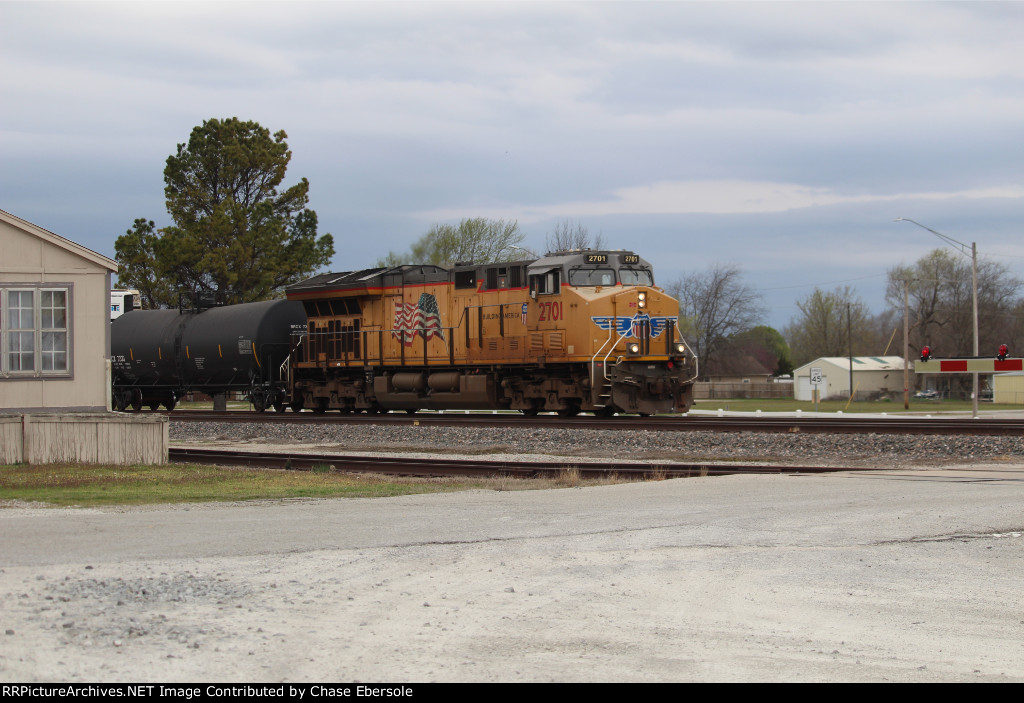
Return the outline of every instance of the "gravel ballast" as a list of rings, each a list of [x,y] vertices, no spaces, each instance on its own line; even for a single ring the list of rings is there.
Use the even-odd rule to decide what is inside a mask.
[[[870,461],[888,467],[1020,461],[1024,456],[1024,437],[1001,436],[724,432],[697,431],[677,432],[543,428],[482,428],[348,424],[211,423],[171,422],[170,439],[176,444],[246,445],[308,447],[310,451],[421,453],[480,456],[489,454],[526,457],[538,455],[599,459],[690,462],[695,461],[761,461],[787,463],[813,461],[829,465],[860,465]]]

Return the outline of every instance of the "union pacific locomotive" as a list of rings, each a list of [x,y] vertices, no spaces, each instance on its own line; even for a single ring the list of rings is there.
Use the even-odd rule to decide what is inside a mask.
[[[319,275],[287,288],[287,299],[303,303],[308,322],[304,333],[292,336],[292,351],[282,369],[292,410],[379,412],[392,409],[512,409],[531,415],[547,410],[569,417],[583,411],[607,416],[619,412],[646,414],[687,411],[692,403],[692,385],[697,373],[696,360],[678,330],[678,302],[655,286],[650,264],[631,251],[560,251],[539,259],[447,268],[431,265],[412,265]]]

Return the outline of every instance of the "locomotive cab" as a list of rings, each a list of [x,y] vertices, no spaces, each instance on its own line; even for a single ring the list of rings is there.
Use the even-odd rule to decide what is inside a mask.
[[[590,406],[600,414],[622,411],[646,414],[677,411],[684,412],[692,405],[692,382],[696,374],[695,358],[678,332],[678,302],[655,287],[651,264],[630,251],[566,251],[550,255],[531,264],[531,273],[563,280],[557,312],[573,324],[570,336],[581,343],[569,349],[574,361],[586,363],[589,371]]]

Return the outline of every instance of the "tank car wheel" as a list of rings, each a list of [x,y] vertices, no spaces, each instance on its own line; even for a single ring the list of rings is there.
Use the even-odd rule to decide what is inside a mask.
[[[416,414],[419,410],[414,408],[410,408],[405,410],[405,412],[410,415]]]
[[[267,407],[267,403],[265,397],[261,394],[256,394],[251,397],[251,399],[255,412],[260,413],[264,412]]]
[[[171,398],[167,400],[163,403],[164,407],[167,411],[173,411],[177,403],[177,399],[172,396]]]
[[[288,405],[283,401],[278,401],[273,404],[274,412],[281,413],[285,412]]]
[[[137,412],[141,411],[143,404],[143,400],[141,390],[137,388],[132,388],[131,395],[130,405],[133,411]]]
[[[315,405],[312,409],[313,413],[321,414],[325,413],[329,407],[329,400],[326,398],[318,398]]]
[[[152,402],[148,404],[150,411],[155,412],[159,410],[160,404],[159,402]]]
[[[539,409],[535,406],[530,408],[520,409],[520,412],[525,416],[530,417],[534,417],[538,415]]]

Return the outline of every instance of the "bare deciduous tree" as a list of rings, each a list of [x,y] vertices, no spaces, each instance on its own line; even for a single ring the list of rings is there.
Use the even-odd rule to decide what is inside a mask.
[[[473,262],[480,264],[501,261],[508,261],[523,258],[521,243],[525,237],[516,221],[495,220],[483,218],[469,218],[461,221],[458,226],[447,224],[435,224],[418,240],[414,243],[408,253],[402,254],[392,252],[378,261],[378,266],[392,266],[409,263],[428,263],[443,266],[451,266],[458,262]]]
[[[904,281],[909,281],[909,307],[910,347],[915,353],[928,344],[939,356],[969,356],[973,354],[973,299],[971,261],[945,249],[936,249],[910,266],[898,266],[889,271],[885,301],[902,315],[904,300]],[[1021,333],[1021,321],[1016,313],[1024,302],[1019,295],[1024,283],[1003,264],[989,260],[979,260],[978,266],[979,354],[993,353],[1000,343],[1008,343],[1012,349],[1024,343]]]
[[[790,347],[794,364],[798,366],[820,357],[846,357],[851,351],[855,355],[863,355],[872,352],[871,346],[877,338],[876,323],[866,306],[851,287],[845,285],[830,292],[816,288],[811,294],[796,302],[800,314],[792,320],[784,332]]]
[[[761,294],[744,283],[741,269],[734,265],[718,264],[706,271],[693,273],[666,286],[666,291],[680,301],[680,323],[685,335],[694,343],[701,373],[707,368],[707,361],[723,348],[731,335],[750,329],[760,322],[766,311],[763,305]]]
[[[591,235],[587,227],[578,222],[574,223],[568,219],[556,224],[553,232],[545,236],[545,248],[549,252],[590,249],[604,249],[606,245],[603,234]]]

